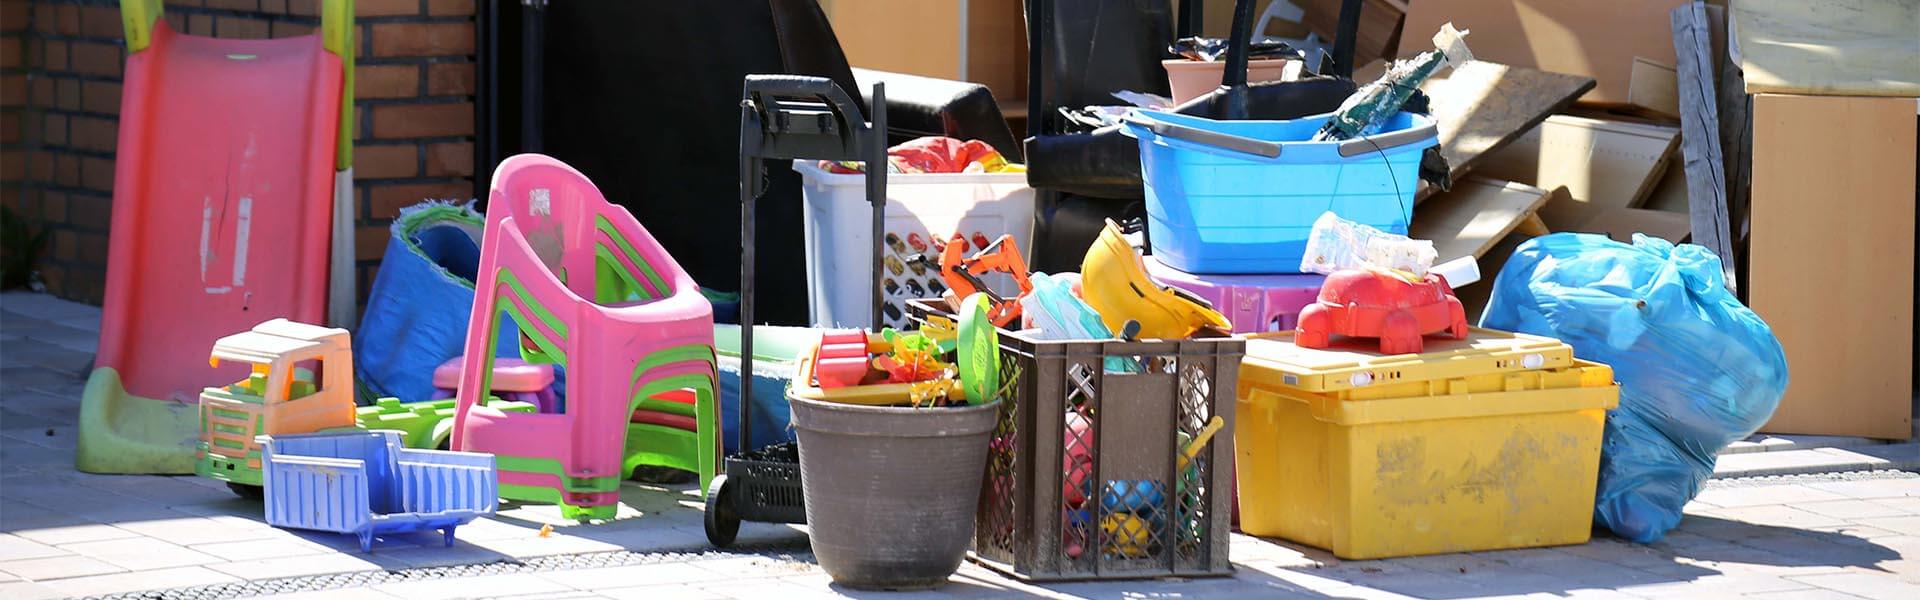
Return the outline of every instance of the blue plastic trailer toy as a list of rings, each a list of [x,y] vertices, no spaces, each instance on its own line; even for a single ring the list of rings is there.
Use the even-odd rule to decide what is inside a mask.
[[[440,530],[448,547],[453,544],[455,527],[494,512],[498,498],[495,459],[491,454],[405,448],[398,431],[356,431],[273,436],[262,436],[264,504],[268,523],[272,526],[355,534],[363,551],[370,552],[375,536],[427,530]]]

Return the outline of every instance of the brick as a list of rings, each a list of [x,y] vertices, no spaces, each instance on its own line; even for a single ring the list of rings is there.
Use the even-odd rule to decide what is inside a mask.
[[[72,70],[82,74],[116,78],[121,76],[121,48],[115,45],[101,42],[74,41],[71,47]]]
[[[25,2],[12,1],[10,2],[0,3],[0,31],[10,32],[25,31],[32,10],[30,5]]]
[[[260,4],[258,0],[207,0],[205,5],[209,8],[225,9],[229,10],[255,12],[259,10]]]
[[[184,14],[175,12],[170,12],[163,15],[166,26],[172,31],[183,33],[187,31],[188,21],[188,16]]]
[[[4,38],[0,38],[0,68],[8,69],[19,68],[28,61],[24,56],[28,48],[27,40],[22,38],[9,36]],[[44,65],[44,60],[39,62]]]
[[[464,201],[472,198],[474,191],[471,182],[452,182],[448,183],[376,185],[370,187],[370,200],[373,218],[396,218],[401,208],[407,207],[429,199],[450,199]]]
[[[204,5],[204,0],[165,0],[165,4],[168,6],[187,6],[196,7]]]
[[[78,259],[79,253],[78,233],[68,230],[56,230],[51,237],[51,256],[55,260],[72,262]]]
[[[7,106],[25,106],[28,100],[29,85],[25,74],[14,74],[12,75],[0,76],[0,105]]]
[[[16,150],[0,151],[0,181],[22,181],[27,179],[27,165],[26,156],[23,152]]]
[[[75,194],[70,196],[67,205],[69,215],[68,222],[81,229],[91,231],[107,231],[110,227],[112,206],[111,197],[86,194]]]
[[[121,84],[117,83],[94,81],[84,81],[82,85],[82,109],[88,112],[107,114],[118,114],[119,110],[122,90]]]
[[[45,107],[54,105],[56,101],[56,92],[54,80],[47,77],[35,77],[30,86],[33,105]]]
[[[214,36],[214,21],[213,17],[206,15],[190,15],[188,23],[188,33],[192,35],[201,36]]]
[[[88,6],[82,8],[80,12],[80,35],[98,38],[121,38],[124,34],[120,11],[116,7]]]
[[[40,156],[49,156],[54,162],[54,175],[53,179],[57,184],[65,186],[78,186],[80,179],[80,157],[68,154],[62,154],[54,155],[50,153],[41,153]]]
[[[55,71],[64,71],[70,68],[68,44],[65,40],[45,40],[43,48],[43,66],[46,70]]]
[[[109,152],[115,151],[117,145],[118,121],[92,117],[77,116],[72,119],[72,145],[79,149]]]
[[[253,18],[221,16],[216,19],[215,32],[218,37],[240,39],[264,39],[269,37],[269,26],[267,21]]]
[[[260,12],[272,14],[286,14],[288,6],[287,0],[261,0]]]
[[[361,226],[356,229],[355,239],[356,253],[356,260],[368,261],[381,259],[384,254],[387,244],[391,237],[389,228],[384,226]]]
[[[76,5],[60,6],[56,21],[56,32],[62,35],[79,35],[81,30],[80,13],[80,7]]]
[[[89,157],[80,157],[80,184],[83,188],[105,192],[113,191],[114,175],[114,164],[112,160]]]
[[[52,114],[46,114],[43,118],[42,138],[46,143],[54,145],[64,145],[68,143],[68,117],[64,115]]]
[[[69,211],[69,199],[66,194],[54,192],[45,192],[41,204],[42,216],[47,222],[60,223],[67,222]]]
[[[0,115],[0,144],[14,144],[22,142],[24,138],[23,123],[32,117],[24,113],[5,113]]]
[[[23,180],[45,181],[53,179],[53,172],[56,162],[55,157],[45,152],[39,152],[31,155],[30,161],[21,161],[18,153],[9,153],[7,160],[11,165],[6,170],[5,180]],[[15,171],[21,162],[29,162],[28,173],[23,175]]]
[[[313,34],[316,30],[315,26],[284,21],[276,21],[271,23],[271,37],[275,39],[301,36]]]
[[[375,106],[372,110],[372,133],[375,137],[383,139],[472,135],[474,127],[473,103],[463,103]]]
[[[452,176],[468,177],[474,175],[474,151],[472,142],[452,142],[429,144],[426,150],[426,175],[431,177]]]
[[[419,69],[413,65],[355,65],[355,98],[405,98],[417,96],[419,85]]]
[[[436,16],[463,16],[475,14],[475,0],[428,0],[428,14]]]
[[[354,148],[354,175],[356,179],[406,178],[418,175],[418,148],[412,144],[404,145],[359,145]]]
[[[461,56],[473,54],[475,46],[475,26],[471,23],[380,23],[372,26],[372,56]]]
[[[472,95],[475,90],[476,69],[473,62],[457,62],[455,63],[436,63],[428,66],[428,94],[436,96],[459,95]]]
[[[317,10],[318,0],[288,0],[287,5],[287,10],[288,14],[300,16],[317,16]]]
[[[356,0],[354,8],[356,16],[367,17],[413,15],[421,14],[421,0]]]
[[[56,107],[63,109],[77,111],[81,109],[81,88],[80,81],[75,79],[60,79],[55,82],[55,88],[54,103]]]

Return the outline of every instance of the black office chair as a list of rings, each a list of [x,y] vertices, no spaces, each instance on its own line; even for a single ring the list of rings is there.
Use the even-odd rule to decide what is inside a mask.
[[[847,90],[870,91],[873,81],[886,81],[890,138],[895,143],[928,134],[983,140],[1016,161],[1022,152],[988,90],[981,85],[850,68],[830,24],[814,0],[704,0],[697,2],[634,2],[630,0],[566,0],[549,3],[491,2],[483,7],[483,90],[479,114],[483,175],[503,157],[524,151],[550,154],[583,171],[612,201],[628,208],[702,285],[733,292],[740,270],[738,106],[746,74],[783,73],[825,76]],[[757,317],[774,324],[806,324],[808,299],[799,177],[789,169],[769,169],[767,191],[758,204]],[[854,98],[866,112],[866,98]]]
[[[1165,49],[1176,38],[1171,0],[1027,0],[1030,52],[1029,117],[1026,145],[1030,185],[1038,190],[1033,267],[1048,272],[1077,271],[1085,253],[1108,218],[1123,220],[1145,216],[1137,142],[1112,126],[1085,133],[1067,133],[1057,108],[1117,104],[1111,93],[1126,90],[1165,94],[1168,82],[1160,60],[1171,57]],[[1350,76],[1360,0],[1344,0],[1329,75],[1292,82],[1245,83],[1246,46],[1251,37],[1252,0],[1237,0],[1226,80],[1221,89],[1177,107],[1174,112],[1220,119],[1289,119],[1332,111],[1357,88]],[[1182,1],[1177,37],[1187,37],[1197,31],[1203,3],[1199,0]]]

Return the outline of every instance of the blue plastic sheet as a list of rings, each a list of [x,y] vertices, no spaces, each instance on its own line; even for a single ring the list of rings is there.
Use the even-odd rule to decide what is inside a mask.
[[[474,279],[478,268],[483,216],[467,207],[440,202],[427,202],[408,208],[392,223],[390,240],[368,298],[366,310],[356,330],[353,348],[361,404],[369,404],[378,397],[395,397],[404,402],[427,401],[434,394],[433,371],[444,362],[463,353],[474,294]],[[518,340],[518,330],[510,319],[500,319],[499,340]],[[518,344],[500,344],[497,356],[518,358]],[[556,392],[564,392],[562,380],[556,379]]]
[[[1480,326],[1560,338],[1572,346],[1579,358],[1611,365],[1621,386],[1620,407],[1607,415],[1594,519],[1624,538],[1646,544],[1660,539],[1681,520],[1683,506],[1694,497],[1711,474],[1718,450],[1751,434],[1769,419],[1788,383],[1787,361],[1769,326],[1725,289],[1720,260],[1704,247],[1669,242],[1636,234],[1632,246],[1595,235],[1562,233],[1540,237],[1520,245],[1499,274]]]

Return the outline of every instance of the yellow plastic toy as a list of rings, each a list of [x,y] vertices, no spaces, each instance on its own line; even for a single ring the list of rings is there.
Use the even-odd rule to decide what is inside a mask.
[[[1121,332],[1128,320],[1139,322],[1138,337],[1144,339],[1183,339],[1204,328],[1216,329],[1223,333],[1231,330],[1230,322],[1206,301],[1178,289],[1159,285],[1149,278],[1141,258],[1126,241],[1117,225],[1109,218],[1104,229],[1084,258],[1081,275],[1084,300],[1101,315],[1102,320],[1112,331]]]
[[[1106,538],[1105,550],[1109,553],[1134,558],[1144,557],[1149,554],[1148,547],[1151,542],[1151,525],[1145,520],[1133,514],[1126,513],[1107,514],[1102,520],[1101,526]]]
[[[208,360],[216,367],[220,361],[242,362],[252,366],[248,378],[227,386],[205,388],[199,402],[201,435],[196,454],[196,473],[226,483],[241,496],[258,497],[261,480],[261,449],[255,436],[268,434],[305,433],[356,426],[352,357],[348,330],[298,323],[286,319],[272,319],[247,331],[217,339]],[[311,365],[312,370],[295,368]]]

